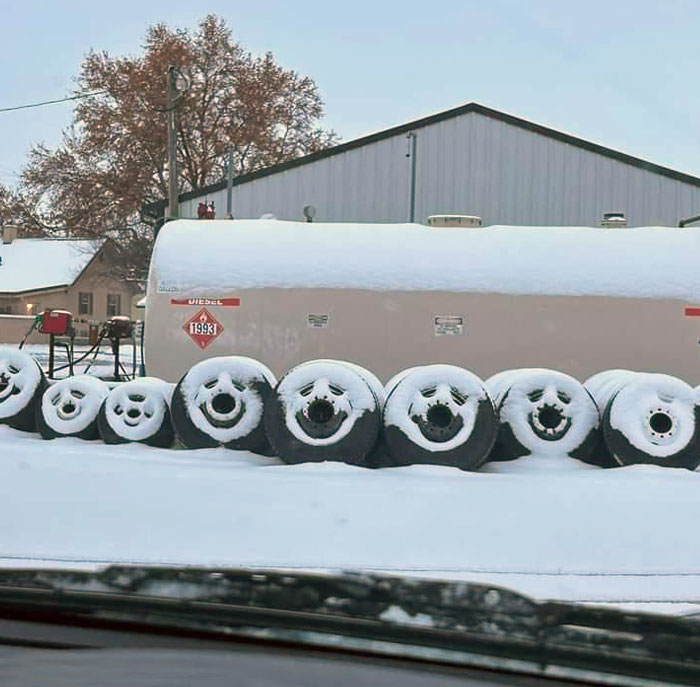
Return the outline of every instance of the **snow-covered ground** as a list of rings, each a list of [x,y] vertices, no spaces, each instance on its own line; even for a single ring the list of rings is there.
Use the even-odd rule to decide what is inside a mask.
[[[0,425],[0,553],[0,565],[86,567],[111,563],[237,566],[268,568],[357,569],[440,578],[481,581],[507,586],[536,597],[610,603],[676,613],[700,612],[700,548],[696,544],[700,507],[700,473],[645,466],[601,470],[567,458],[543,457],[489,465],[476,474],[450,468],[418,466],[373,471],[336,463],[284,466],[276,459],[223,449],[167,450],[132,445],[114,446],[72,439],[44,440]]]

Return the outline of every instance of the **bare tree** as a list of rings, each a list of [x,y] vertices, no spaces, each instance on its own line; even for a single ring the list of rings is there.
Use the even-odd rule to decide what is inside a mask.
[[[278,66],[271,54],[255,57],[234,41],[223,19],[210,15],[204,18],[196,31],[174,30],[160,23],[147,31],[143,54],[138,57],[114,57],[105,52],[90,52],[83,61],[76,92],[104,92],[80,101],[75,109],[73,125],[64,133],[62,145],[54,150],[39,144],[32,149],[17,191],[0,190],[0,217],[19,219],[35,233],[110,236],[117,247],[124,278],[142,278],[154,230],[139,215],[140,207],[167,195],[167,69],[173,64],[187,77],[189,87],[178,107],[178,159],[181,191],[197,188],[223,179],[226,153],[232,147],[237,175],[322,149],[336,142],[336,135],[317,126],[324,108],[314,80]]]

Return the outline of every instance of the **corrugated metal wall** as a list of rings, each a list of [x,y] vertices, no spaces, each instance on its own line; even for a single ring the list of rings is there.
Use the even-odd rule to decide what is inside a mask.
[[[596,225],[605,211],[625,211],[629,225],[677,225],[679,218],[700,214],[700,188],[477,113],[468,113],[417,129],[416,221],[424,221],[429,214],[456,212],[482,216],[487,224],[542,225]],[[233,215],[238,218],[252,218],[269,212],[281,219],[302,219],[302,208],[310,204],[316,206],[318,221],[400,222],[408,219],[410,161],[406,136],[402,134],[233,187]],[[181,217],[195,217],[199,200],[214,201],[219,219],[226,215],[226,190],[181,203]]]

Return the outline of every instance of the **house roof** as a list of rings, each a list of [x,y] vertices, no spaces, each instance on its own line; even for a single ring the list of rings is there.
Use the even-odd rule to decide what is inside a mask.
[[[19,238],[8,244],[0,244],[0,294],[18,294],[71,286],[97,254],[105,243],[105,239],[67,239]]]
[[[521,128],[558,141],[679,181],[695,186],[700,187],[700,178],[683,172],[677,171],[599,144],[485,106],[475,102],[471,102],[461,106],[447,110],[346,142],[315,153],[241,175],[233,179],[234,187],[264,177],[308,164],[392,137],[470,113],[474,113]],[[225,189],[228,181],[222,181],[184,193],[179,196],[180,203]],[[143,213],[157,219],[161,217],[167,204],[167,199],[144,205]]]

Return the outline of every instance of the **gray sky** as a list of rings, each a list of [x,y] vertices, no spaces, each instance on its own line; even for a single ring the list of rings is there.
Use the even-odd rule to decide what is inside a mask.
[[[417,3],[356,0],[346,3],[310,0],[269,0],[245,3],[213,2],[193,8],[193,3],[123,0],[106,4],[95,2],[1,2],[4,31],[0,47],[1,79],[0,108],[69,95],[83,55],[92,48],[116,55],[139,54],[147,25],[163,20],[174,27],[193,28],[208,11],[225,17],[237,40],[254,53],[272,51],[280,64],[315,78],[326,104],[325,126],[335,129],[345,140],[471,101],[475,101],[700,176],[700,101],[698,31],[700,24],[700,3],[695,0],[588,0],[584,3],[565,0],[447,0]],[[71,120],[72,104],[64,104],[0,115],[0,182],[13,183],[33,143],[59,144],[61,131]]]

